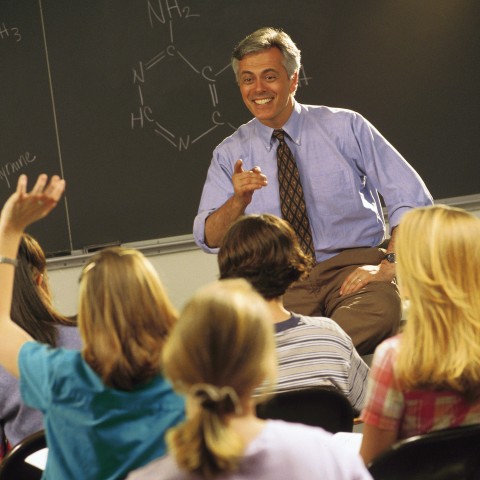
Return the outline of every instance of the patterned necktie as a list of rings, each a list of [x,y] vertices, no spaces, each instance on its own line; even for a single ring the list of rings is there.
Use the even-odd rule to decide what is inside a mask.
[[[303,191],[297,166],[293,155],[284,138],[284,131],[280,129],[273,131],[272,136],[279,140],[279,144],[277,150],[277,158],[279,189],[282,215],[292,226],[297,235],[301,246],[305,253],[310,254],[315,260],[315,253],[310,226],[305,203]]]

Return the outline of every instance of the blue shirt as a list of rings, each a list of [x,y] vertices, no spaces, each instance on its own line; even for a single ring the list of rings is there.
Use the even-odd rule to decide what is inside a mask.
[[[22,402],[19,388],[19,380],[0,367],[0,439],[9,441],[10,445],[14,446],[26,437],[44,428],[43,421],[43,417],[40,411],[31,408],[27,406]],[[62,325],[57,325],[58,335],[57,346],[73,349],[80,350],[82,346],[80,335],[77,327]]]
[[[372,124],[356,112],[322,106],[303,105],[296,102],[290,118],[283,128],[286,133],[286,140],[295,157],[300,175],[312,231],[317,261],[325,260],[348,248],[378,246],[386,237],[386,227],[378,192],[383,196],[388,213],[390,229],[397,226],[403,213],[412,208],[432,204],[432,197],[417,173]],[[256,191],[245,213],[269,213],[281,217],[276,156],[277,140],[271,138],[273,129],[264,125],[258,119],[253,119],[227,138],[215,149],[204,187],[198,213],[194,222],[194,239],[205,252],[214,253],[219,250],[210,248],[204,242],[205,219],[214,211],[224,204],[234,193],[231,179],[236,161],[242,158],[245,171],[259,165],[268,180],[268,186]]]
[[[169,383],[160,375],[133,391],[123,391],[106,387],[100,378],[83,359],[80,352],[61,349],[53,349],[35,342],[27,342],[21,349],[19,357],[20,379],[20,390],[25,403],[43,412],[49,454],[43,479],[96,479],[101,480],[122,479],[132,470],[139,467],[164,454],[166,450],[164,438],[166,430],[184,419],[184,400],[174,393]]]

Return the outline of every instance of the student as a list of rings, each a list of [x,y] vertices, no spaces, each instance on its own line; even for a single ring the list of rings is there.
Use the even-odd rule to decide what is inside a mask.
[[[268,27],[258,29],[239,42],[232,54],[232,65],[243,102],[255,118],[240,127],[216,147],[209,168],[193,230],[196,243],[207,252],[217,252],[227,229],[234,220],[245,213],[269,213],[286,219],[292,224],[304,247],[316,259],[316,264],[308,278],[291,286],[284,297],[286,308],[310,316],[326,316],[336,321],[349,335],[360,354],[369,354],[384,339],[396,333],[401,319],[400,297],[394,281],[395,273],[394,253],[395,229],[404,213],[413,207],[431,205],[432,198],[420,177],[375,127],[358,113],[345,109],[300,104],[295,99],[301,63],[300,51],[287,33],[277,29]],[[388,257],[380,246],[385,239],[386,227],[379,193],[384,201],[388,212],[391,239],[387,248]],[[281,178],[289,179],[286,186]]]
[[[78,322],[84,346],[82,352],[53,348],[33,341],[32,337],[11,320],[10,311],[17,251],[24,228],[50,213],[61,197],[66,183],[55,175],[48,184],[46,175],[39,176],[31,192],[27,193],[27,178],[21,174],[16,191],[7,201],[0,215],[0,364],[12,374],[20,377],[20,389],[24,403],[43,412],[49,453],[44,478],[73,479],[82,478],[107,480],[124,478],[129,471],[147,463],[165,452],[164,432],[184,418],[184,403],[160,373],[162,347],[177,317],[151,264],[137,251],[118,248],[104,250],[91,258],[81,274]]]
[[[263,421],[256,417],[252,392],[265,382],[270,385],[275,379],[275,352],[273,331],[268,308],[263,300],[244,279],[218,281],[201,289],[186,305],[164,349],[163,361],[166,374],[178,391],[187,395],[187,421],[169,431],[167,438],[170,454],[131,474],[128,478],[134,480],[167,479],[171,480],[202,479],[242,480],[320,479],[371,479],[357,453],[347,450],[330,434],[320,428],[274,420]]]
[[[433,430],[480,422],[480,220],[468,212],[447,206],[438,205],[414,210],[404,216],[399,227],[397,246],[398,262],[397,268],[402,298],[408,303],[406,327],[403,333],[384,342],[377,349],[374,355],[365,408],[361,416],[365,423],[361,454],[367,463],[398,440]]]
[[[357,352],[350,338],[333,320],[323,317],[309,317],[290,312],[283,306],[283,295],[292,283],[303,277],[311,268],[311,260],[302,250],[291,226],[284,220],[272,215],[245,215],[236,220],[228,230],[218,254],[220,278],[246,278],[267,302],[274,322],[279,367],[278,376],[277,392],[321,385],[329,385],[338,388],[349,400],[355,410],[359,412],[363,406],[369,369]]]
[[[80,350],[81,346],[80,336],[74,320],[65,317],[55,310],[52,301],[46,273],[46,257],[39,243],[30,235],[24,234],[21,239],[17,260],[18,265],[15,271],[11,317],[14,322],[25,330],[37,341],[53,346],[57,346]],[[27,436],[44,428],[42,415],[40,411],[30,408],[22,402],[19,389],[18,379],[0,367],[0,440],[3,445],[14,446]]]

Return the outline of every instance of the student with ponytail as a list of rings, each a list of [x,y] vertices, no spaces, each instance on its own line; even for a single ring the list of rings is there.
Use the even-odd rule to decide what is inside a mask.
[[[276,363],[274,331],[267,304],[245,279],[230,279],[216,282],[201,289],[186,305],[164,348],[163,355],[164,371],[176,390],[187,396],[187,420],[167,432],[168,455],[130,474],[129,480],[167,479],[172,480],[208,479],[237,480],[277,480],[299,478],[334,480],[371,478],[357,454],[347,449],[330,434],[319,428],[273,420],[259,420],[255,414],[255,400],[251,394],[261,386],[267,394],[274,385],[276,377]]]

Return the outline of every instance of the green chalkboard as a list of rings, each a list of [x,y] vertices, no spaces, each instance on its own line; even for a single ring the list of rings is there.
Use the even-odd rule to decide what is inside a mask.
[[[99,244],[137,242],[190,234],[213,147],[251,117],[242,102],[229,65],[230,54],[236,42],[259,27],[267,25],[284,28],[302,49],[303,62],[297,99],[301,102],[347,108],[359,111],[374,124],[421,174],[436,200],[479,193],[480,152],[480,2],[474,0],[264,0],[260,2],[220,0],[0,0],[0,201],[8,197],[19,174],[60,173],[68,180],[66,197],[53,216],[31,229],[50,254],[74,253]]]

